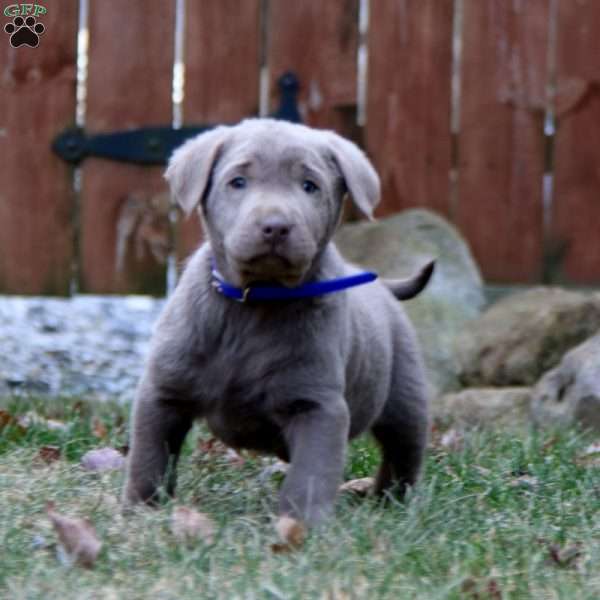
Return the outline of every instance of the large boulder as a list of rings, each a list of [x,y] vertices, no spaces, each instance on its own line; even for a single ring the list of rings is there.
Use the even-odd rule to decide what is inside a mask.
[[[522,425],[528,422],[530,413],[531,387],[506,387],[504,388],[471,388],[456,392],[445,394],[435,400],[432,407],[433,416],[435,421],[442,424],[463,427],[494,427]]]
[[[430,380],[437,393],[458,388],[457,368],[453,347],[455,336],[465,327],[466,323],[478,316],[484,305],[484,296],[481,276],[466,243],[455,228],[441,217],[429,211],[421,209],[412,209],[376,222],[363,222],[348,224],[342,227],[336,236],[335,241],[344,256],[349,260],[377,272],[381,276],[391,278],[403,278],[416,271],[432,258],[436,258],[436,268],[432,279],[425,291],[418,297],[404,304],[415,326],[422,345]]]
[[[538,287],[527,291],[514,294],[498,302],[481,315],[457,340],[456,349],[461,366],[460,381],[467,386],[510,386],[533,385],[543,373],[557,365],[566,352],[600,330],[600,295],[584,293],[549,287]]]
[[[533,389],[531,413],[535,423],[542,425],[557,425],[577,423],[585,428],[591,428],[600,433],[600,333],[565,354],[558,366],[545,374]]]

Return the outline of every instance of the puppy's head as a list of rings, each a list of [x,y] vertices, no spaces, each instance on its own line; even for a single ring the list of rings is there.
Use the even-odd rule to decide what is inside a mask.
[[[240,286],[258,282],[275,282],[288,286],[298,285],[315,264],[339,223],[344,195],[348,193],[362,212],[370,218],[379,200],[379,179],[367,158],[357,146],[332,132],[316,130],[300,125],[267,119],[254,119],[229,127],[218,127],[187,142],[173,154],[166,173],[174,198],[188,214],[198,207],[219,269],[230,282]]]

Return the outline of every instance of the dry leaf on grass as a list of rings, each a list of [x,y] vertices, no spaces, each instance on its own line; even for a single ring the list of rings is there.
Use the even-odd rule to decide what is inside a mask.
[[[57,461],[61,459],[61,450],[58,446],[46,445],[39,448],[38,452],[34,458],[34,464],[50,464]]]
[[[26,433],[26,427],[20,424],[18,419],[16,418],[7,411],[3,410],[0,410],[0,431],[2,431],[5,427],[10,426],[17,429],[19,435]]]
[[[211,518],[205,514],[184,506],[178,506],[173,511],[171,523],[171,530],[177,540],[183,543],[192,543],[201,540],[209,544],[213,543],[215,531],[215,525]]]
[[[600,442],[595,442],[586,448],[583,454],[585,456],[600,455]]]
[[[264,467],[258,475],[258,479],[260,482],[264,482],[270,479],[276,475],[286,475],[289,465],[281,460],[277,460],[277,461]]]
[[[347,481],[340,486],[339,491],[342,492],[352,493],[361,496],[365,496],[370,493],[374,489],[375,481],[373,477],[365,477]]]
[[[563,568],[578,568],[579,559],[582,557],[582,543],[577,543],[563,548],[557,544],[549,544],[548,547],[549,556],[551,563]]]
[[[33,426],[43,428],[52,431],[67,431],[71,426],[59,420],[46,418],[34,411],[30,411],[18,418],[18,424],[26,429]]]
[[[284,553],[297,549],[302,546],[306,538],[307,532],[306,528],[302,522],[291,517],[287,516],[281,516],[275,524],[275,529],[282,542],[271,544],[272,551],[276,553]]]
[[[459,430],[451,429],[442,434],[439,443],[439,445],[447,450],[456,451],[461,449],[464,443],[464,438],[463,434]]]
[[[106,426],[99,417],[93,416],[91,423],[91,427],[93,435],[98,438],[102,439],[106,438],[108,434],[108,430]]]
[[[461,592],[463,593],[464,597],[470,600],[502,600],[502,593],[498,582],[493,578],[483,579],[479,579],[472,577],[468,577],[463,582],[461,586]]]
[[[226,454],[228,447],[222,442],[216,438],[212,437],[208,439],[202,439],[198,441],[197,448],[202,454],[206,454],[215,456],[222,455]]]
[[[600,442],[595,442],[589,446],[584,450],[582,454],[575,459],[575,463],[580,466],[585,467],[600,467]]]
[[[246,458],[240,454],[233,448],[228,448],[226,453],[226,457],[229,463],[234,466],[239,467],[243,466],[246,462]]]
[[[0,410],[0,430],[8,425],[13,425],[16,423],[16,419],[8,412],[4,410]]]
[[[109,447],[103,447],[86,452],[81,459],[81,464],[84,469],[97,472],[102,471],[123,469],[125,461],[125,457],[116,449]]]
[[[534,488],[539,485],[539,480],[537,477],[526,474],[523,474],[511,480],[510,485],[512,487],[530,488]]]
[[[54,528],[57,533],[62,547],[70,560],[77,564],[91,569],[102,547],[102,543],[98,538],[94,528],[90,522],[85,519],[66,517],[55,511],[54,503],[48,503],[46,509],[47,514]]]
[[[221,456],[227,459],[229,463],[235,466],[241,466],[245,463],[245,459],[234,449],[229,447],[215,437],[211,437],[211,438],[199,441],[197,445],[197,450],[200,458]]]

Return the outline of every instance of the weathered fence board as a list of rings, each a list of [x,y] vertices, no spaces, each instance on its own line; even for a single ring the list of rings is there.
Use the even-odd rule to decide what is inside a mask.
[[[259,0],[211,0],[199,2],[188,2],[186,11],[185,50],[185,93],[183,109],[184,123],[189,124],[216,123],[233,123],[258,113],[259,96]],[[198,217],[194,216],[178,226],[177,254],[180,259],[185,257],[198,245],[201,235]]]
[[[294,70],[300,81],[299,107],[306,124],[333,129],[363,145],[382,178],[383,197],[379,216],[414,206],[429,207],[454,221],[469,242],[486,280],[504,282],[564,281],[571,283],[600,283],[600,41],[600,0],[370,0],[369,34],[361,41],[359,30],[359,0],[243,0],[192,0],[179,4],[171,0],[129,0],[125,14],[111,2],[90,2],[86,132],[92,134],[171,124],[176,3],[185,7],[185,90],[183,124],[232,123],[260,111],[261,74],[268,73],[268,113],[279,107],[278,79],[285,71]],[[75,202],[71,168],[50,151],[51,140],[74,122],[77,1],[56,9],[52,3],[41,19],[46,28],[38,48],[0,45],[0,292],[68,294],[74,265],[78,265],[79,291],[101,293],[164,293],[170,236],[168,194],[161,167],[141,167],[90,157],[83,162],[80,203]],[[201,236],[197,219],[176,226],[176,255],[180,261],[196,247]],[[359,47],[368,49],[366,124],[357,125]],[[558,129],[554,138],[543,133],[552,83],[557,84],[554,105]],[[552,204],[542,193],[551,172],[554,176]],[[460,60],[453,65],[453,43],[460,39]],[[458,127],[451,131],[451,107],[457,109]],[[452,97],[452,82],[460,81],[460,96]],[[450,173],[458,176],[451,188]]]
[[[600,284],[600,21],[600,3],[596,0],[559,0],[557,40],[557,85],[556,110],[558,123],[554,156],[555,184],[552,211],[551,240],[555,248],[560,277],[571,282]]]
[[[304,0],[300,2],[271,1],[268,21],[269,35],[268,59],[270,82],[271,111],[277,108],[279,100],[277,80],[285,72],[291,70],[298,76],[301,86],[299,97],[299,105],[303,121],[312,126],[331,128],[348,137],[356,137],[357,57],[358,31],[358,0],[339,0],[335,2],[324,2],[320,0]]]
[[[134,293],[163,293],[165,281],[165,255],[168,243],[167,218],[168,202],[162,177],[163,168],[134,166],[100,159],[89,158],[84,162],[81,213],[81,291],[101,293],[125,292]],[[171,123],[172,115],[171,89],[174,29],[174,3],[160,0],[135,0],[127,3],[126,14],[112,3],[90,2],[90,39],[86,129],[91,132],[104,132]]]
[[[544,145],[543,128],[547,74],[548,15],[549,0],[529,0],[525,2],[507,2],[503,0],[464,0],[462,75],[459,143],[459,198],[456,216],[456,223],[469,241],[477,261],[484,266],[486,278],[495,281],[535,281],[541,272],[543,228],[542,183],[544,167]]]
[[[68,294],[73,252],[73,235],[72,212],[73,202],[71,169],[50,151],[51,141],[58,131],[73,123],[75,114],[75,71],[77,16],[77,4],[73,2],[61,5],[60,10],[53,6],[38,20],[46,27],[38,47],[21,46],[13,49],[3,31],[0,47],[0,188],[0,293]]]
[[[368,40],[368,85],[366,147],[382,179],[383,202],[379,214],[386,214],[414,206],[430,207],[446,215],[450,214],[449,178],[451,163],[451,149],[450,126],[453,0],[379,0],[370,3],[371,9]]]

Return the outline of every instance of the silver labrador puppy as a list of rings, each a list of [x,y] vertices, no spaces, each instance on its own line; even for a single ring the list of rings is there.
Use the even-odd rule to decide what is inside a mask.
[[[208,240],[193,254],[157,325],[145,371],[138,389],[132,417],[131,447],[124,496],[125,503],[156,501],[162,485],[170,495],[174,491],[176,462],[183,441],[195,418],[204,418],[212,432],[230,446],[274,454],[291,463],[281,490],[279,512],[313,525],[331,512],[342,476],[348,440],[369,429],[381,446],[382,462],[376,482],[377,493],[394,487],[400,494],[418,478],[428,433],[427,384],[414,331],[397,299],[411,297],[424,287],[434,266],[430,264],[413,279],[386,284],[378,281],[353,286],[358,269],[345,262],[330,240],[341,218],[343,197],[348,193],[361,211],[369,217],[379,200],[379,179],[366,157],[354,144],[331,132],[269,119],[253,119],[231,127],[219,127],[188,141],[173,154],[166,175],[175,198],[188,214],[198,206]],[[346,288],[331,294],[331,288]]]

